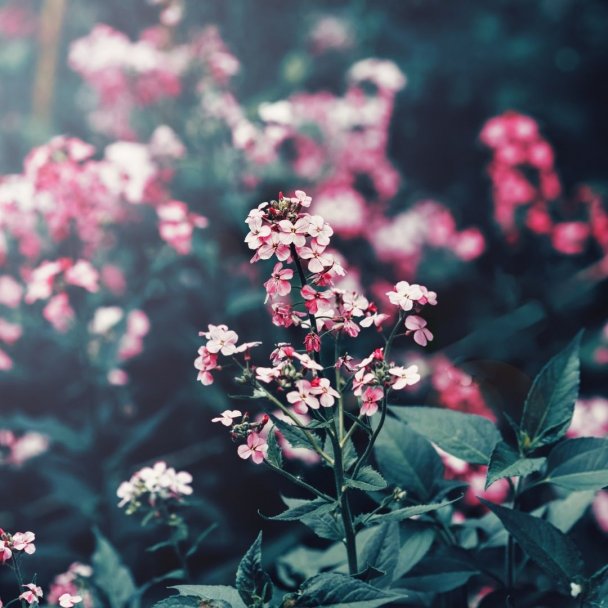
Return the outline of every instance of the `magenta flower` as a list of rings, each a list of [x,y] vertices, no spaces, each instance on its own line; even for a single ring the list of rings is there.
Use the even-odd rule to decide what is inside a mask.
[[[362,401],[360,413],[363,415],[370,416],[374,415],[378,410],[378,402],[384,397],[384,391],[379,387],[368,387],[364,392],[362,396]]]
[[[252,461],[256,464],[261,464],[266,457],[268,449],[268,445],[263,437],[252,431],[247,438],[247,443],[239,446],[237,450],[239,457],[243,459],[247,459],[251,457]]]
[[[302,414],[306,413],[309,407],[312,409],[319,409],[320,405],[319,400],[315,397],[315,393],[310,381],[302,379],[295,383],[296,390],[287,393],[286,397],[288,402],[291,403],[297,413]]]
[[[414,341],[421,346],[426,346],[428,342],[433,341],[433,335],[427,327],[427,321],[421,317],[416,315],[409,315],[405,321],[405,326],[408,331],[406,333],[408,334],[413,332]]]
[[[18,532],[13,535],[13,550],[23,551],[28,554],[32,554],[35,552],[36,548],[34,544],[35,536],[33,532],[29,531],[24,533]]]
[[[243,415],[239,410],[226,410],[221,413],[221,416],[211,419],[212,422],[219,422],[226,427],[230,427],[234,423],[234,419]]]

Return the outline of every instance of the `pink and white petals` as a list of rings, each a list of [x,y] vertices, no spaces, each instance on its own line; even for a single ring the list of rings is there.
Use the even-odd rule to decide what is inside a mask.
[[[213,422],[220,422],[224,426],[229,427],[233,425],[235,421],[235,419],[241,417],[242,415],[241,411],[237,410],[226,410],[219,416],[210,420]]]
[[[407,386],[411,386],[418,383],[420,380],[419,370],[417,365],[412,365],[406,368],[397,366],[389,369],[390,374],[395,377],[395,381],[393,382],[392,387],[395,390],[402,390]]]
[[[247,443],[239,446],[237,450],[239,457],[245,460],[249,458],[256,464],[260,464],[265,460],[268,449],[268,445],[263,437],[257,433],[251,432],[247,438]]]

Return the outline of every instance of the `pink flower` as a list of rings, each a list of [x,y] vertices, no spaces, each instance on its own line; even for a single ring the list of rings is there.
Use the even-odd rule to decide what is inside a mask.
[[[303,207],[309,207],[311,203],[312,199],[309,195],[308,197],[305,192],[300,190],[295,190],[295,197],[291,197],[291,201],[295,203],[299,203]]]
[[[78,595],[71,595],[68,593],[64,593],[58,598],[59,604],[62,608],[73,608],[73,606],[81,602],[82,602],[82,596]]]
[[[334,257],[330,254],[325,252],[325,246],[321,245],[317,241],[312,241],[310,247],[301,247],[298,251],[299,256],[303,259],[310,260],[308,263],[308,270],[313,273],[320,273],[324,271],[324,269],[332,266],[334,262]]]
[[[250,457],[255,464],[261,464],[266,457],[268,449],[268,445],[263,437],[252,431],[248,436],[246,445],[240,445],[237,450],[239,457],[243,459],[247,459]]]
[[[317,371],[322,371],[323,367],[315,361],[308,355],[299,353],[294,353],[294,355],[299,361],[302,366],[307,369]]]
[[[397,378],[392,386],[393,390],[400,390],[408,386],[414,385],[420,381],[420,376],[417,365],[412,365],[406,368],[402,367],[393,367],[388,370],[390,374]]]
[[[243,415],[239,410],[226,410],[221,413],[221,416],[211,419],[212,422],[219,422],[226,427],[230,427],[234,423],[234,419]]]
[[[250,230],[245,239],[245,241],[250,249],[258,249],[267,241],[271,234],[271,229],[269,225],[263,223],[261,218],[252,218],[249,224]]]
[[[25,601],[31,605],[35,603],[39,603],[39,598],[43,597],[43,593],[41,588],[33,583],[26,584],[28,585],[23,585],[27,590],[20,594],[18,598]]]
[[[328,300],[329,296],[327,292],[318,291],[309,285],[305,285],[300,292],[305,301],[305,307],[311,314],[315,314],[320,310],[326,310],[329,304]]]
[[[306,242],[306,236],[308,233],[308,217],[300,217],[294,224],[289,220],[282,220],[277,224],[280,230],[279,237],[280,242],[284,245],[289,245],[293,244],[297,247],[303,247]]]
[[[283,243],[280,238],[278,233],[272,232],[269,238],[260,246],[256,255],[261,259],[269,259],[274,255],[276,255],[277,259],[281,261],[287,260],[290,256],[290,250],[289,246]],[[252,261],[256,260],[255,255]]]
[[[272,274],[270,279],[264,283],[267,293],[267,299],[276,295],[281,296],[285,296],[291,292],[291,284],[290,282],[293,277],[293,269],[283,269],[283,264],[279,262],[274,266]]]
[[[199,348],[198,352],[199,356],[194,363],[194,367],[199,370],[197,381],[200,381],[204,385],[211,385],[213,382],[213,377],[211,373],[212,370],[217,368],[217,354],[210,353],[205,346]]]
[[[236,343],[238,339],[236,332],[229,330],[227,326],[222,324],[217,326],[209,325],[209,331],[203,334],[208,340],[206,347],[209,352],[213,354],[220,352],[225,356],[229,356],[235,353],[236,349]]]
[[[379,387],[368,387],[364,392],[362,398],[361,410],[360,411],[362,415],[371,416],[375,414],[378,410],[378,402],[384,397],[384,391]]]
[[[428,342],[433,340],[433,334],[426,328],[427,324],[427,321],[421,317],[416,315],[409,315],[405,321],[405,326],[407,330],[407,334],[413,332],[414,341],[421,346],[426,346]]]
[[[329,224],[319,215],[314,215],[309,217],[308,234],[315,239],[316,243],[324,247],[330,244],[330,238],[333,234],[333,230]]]
[[[333,406],[336,398],[340,398],[340,394],[330,385],[330,380],[326,378],[322,378],[314,381],[312,383],[311,393],[319,397],[320,404],[324,407],[329,407]]]
[[[304,344],[307,352],[320,352],[321,345],[321,341],[318,334],[314,332],[309,332],[304,339]]]
[[[400,281],[395,286],[395,291],[386,292],[392,305],[400,306],[402,310],[407,311],[411,310],[413,308],[414,302],[420,300],[424,295],[420,286],[416,284],[411,285],[406,281]]]
[[[297,413],[302,414],[306,413],[309,407],[313,409],[319,409],[320,406],[319,401],[315,396],[315,392],[310,381],[303,379],[295,383],[296,390],[287,393],[286,397],[288,402],[291,403]]]
[[[34,544],[35,536],[33,532],[29,531],[24,533],[18,532],[13,535],[13,549],[20,551],[23,551],[28,554],[33,554],[36,549]]]
[[[8,541],[0,540],[0,564],[3,564],[10,560],[12,556],[12,552],[8,545]]]
[[[52,297],[45,306],[42,312],[44,318],[58,331],[63,333],[67,331],[74,320],[75,314],[73,308],[71,307],[67,293],[63,292]]]
[[[78,286],[92,293],[98,291],[99,272],[86,260],[78,260],[75,264],[66,270],[64,276],[66,283],[73,285]]]
[[[281,369],[277,367],[270,368],[264,367],[256,367],[255,372],[257,380],[266,384],[271,382],[281,376]]]
[[[352,384],[353,394],[357,396],[361,395],[363,388],[368,385],[375,381],[375,375],[370,372],[366,373],[365,368],[361,368],[355,373]]]

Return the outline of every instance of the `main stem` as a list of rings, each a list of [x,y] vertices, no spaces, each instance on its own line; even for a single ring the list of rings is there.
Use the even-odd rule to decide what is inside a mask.
[[[346,548],[349,572],[352,576],[358,572],[356,542],[356,536],[353,523],[352,513],[348,496],[348,489],[344,482],[344,473],[343,448],[341,444],[341,436],[343,432],[343,423],[339,422],[335,434],[331,428],[327,431],[332,444],[334,460],[333,468],[337,500],[340,506],[340,511],[345,534],[344,543]],[[307,284],[307,280],[295,246],[291,244],[291,252],[300,279],[301,289]],[[316,331],[316,320],[313,314],[309,312],[310,332]],[[340,398],[339,405],[339,412],[340,420],[343,420],[343,405]],[[320,357],[319,352],[313,351],[314,360],[320,365]],[[340,386],[335,387],[340,393]]]
[[[514,540],[511,534],[509,532],[506,551],[506,571],[507,587],[509,595],[508,601],[510,606],[515,607],[511,594],[513,590],[515,582],[514,570],[515,568],[515,551]],[[518,505],[520,480],[518,477],[514,483],[510,480],[513,491],[513,502],[512,509],[517,511]]]

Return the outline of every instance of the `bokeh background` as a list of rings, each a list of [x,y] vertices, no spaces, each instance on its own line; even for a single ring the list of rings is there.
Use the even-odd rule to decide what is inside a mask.
[[[504,410],[517,419],[532,375],[580,329],[584,327],[582,393],[572,433],[605,435],[608,428],[608,285],[608,81],[608,5],[602,0],[511,0],[450,2],[446,0],[200,0],[146,2],[142,0],[7,0],[0,3],[0,420],[2,452],[0,526],[35,530],[39,547],[31,562],[44,586],[73,561],[90,562],[95,527],[107,535],[140,583],[174,568],[172,552],[145,553],[145,547],[158,542],[159,530],[126,516],[117,506],[116,487],[142,465],[161,460],[194,474],[194,494],[187,513],[195,532],[217,523],[191,564],[199,582],[228,582],[243,551],[263,528],[270,562],[311,538],[299,526],[264,522],[257,513],[277,513],[280,493],[291,490],[265,470],[240,460],[224,429],[210,423],[211,416],[235,404],[229,382],[202,389],[193,366],[201,329],[225,321],[246,341],[264,340],[261,358],[290,334],[273,326],[265,308],[262,284],[271,269],[250,266],[243,221],[249,209],[283,191],[306,190],[336,231],[335,245],[351,272],[351,283],[380,302],[389,285],[400,279],[421,282],[438,293],[439,303],[429,320],[435,338],[426,349],[412,348],[399,355],[422,366],[425,381],[409,402],[435,404],[500,418]],[[592,555],[607,550],[608,497],[597,498],[577,527],[577,539]],[[295,462],[293,467],[324,481],[314,466]],[[79,259],[88,262],[75,279],[67,272]],[[84,149],[72,139],[49,141],[60,134],[94,146]],[[42,265],[66,259],[61,270]],[[482,512],[472,498],[466,512]]]

